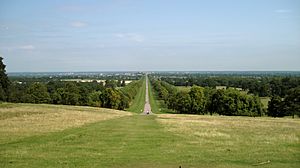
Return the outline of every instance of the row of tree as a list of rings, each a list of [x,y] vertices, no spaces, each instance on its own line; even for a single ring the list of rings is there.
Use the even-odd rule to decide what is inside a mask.
[[[296,76],[264,76],[260,77],[252,76],[247,77],[241,76],[223,76],[211,77],[191,76],[187,77],[181,76],[174,77],[164,77],[160,79],[176,86],[191,86],[195,85],[204,87],[208,87],[225,86],[230,87],[241,88],[261,97],[272,96],[278,96],[283,97],[287,95],[289,90],[298,86],[300,86],[300,77]]]
[[[92,106],[110,108],[123,110],[129,107],[131,101],[133,100],[139,89],[142,86],[143,78],[126,85],[124,80],[106,80],[105,83],[97,83],[96,81],[89,83],[65,82],[58,80],[44,81],[36,82],[32,81],[20,82],[16,81],[10,82],[7,76],[5,69],[5,65],[1,56],[0,59],[0,102],[5,101],[19,103],[47,103],[56,104],[73,105]]]
[[[18,83],[12,83],[9,87],[7,97],[5,100],[9,102],[22,103],[46,103],[55,104],[74,105],[89,106],[110,108],[123,110],[129,107],[130,103],[134,98],[138,90],[142,84],[142,79],[131,83],[121,88],[112,87],[109,84],[105,85],[97,83],[81,83],[71,82],[51,81],[47,83],[42,83],[34,82],[29,84],[25,83],[20,84]]]
[[[201,87],[196,85],[192,86],[189,92],[182,91],[178,91],[174,86],[166,82],[159,80],[151,79],[152,85],[158,94],[158,97],[163,100],[169,106],[167,107],[174,110],[178,113],[193,114],[211,114],[216,113],[221,115],[238,116],[261,116],[265,114],[276,117],[282,117],[282,116],[299,114],[299,89],[288,91],[295,94],[290,94],[286,98],[282,100],[280,98],[280,103],[276,102],[279,99],[274,100],[272,99],[269,105],[268,111],[262,108],[262,105],[259,97],[255,95],[242,92],[232,88],[226,89],[217,89],[210,87]],[[285,111],[283,112],[282,108],[285,108]],[[275,114],[280,112],[280,115]]]
[[[128,108],[130,103],[136,94],[138,90],[142,84],[142,79],[137,81],[133,82],[122,88],[111,87],[110,83],[108,81],[106,85],[102,85],[98,83],[84,83],[53,81],[49,82],[45,84],[36,82],[29,84],[21,84],[15,83],[10,87],[8,99],[6,99],[10,102],[35,103],[49,103],[54,104],[75,105],[90,106],[110,108],[124,110],[122,109]]]

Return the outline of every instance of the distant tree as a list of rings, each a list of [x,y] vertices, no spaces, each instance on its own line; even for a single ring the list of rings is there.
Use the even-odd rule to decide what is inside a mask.
[[[159,94],[159,97],[164,100],[167,100],[168,98],[168,91],[165,87],[161,86]]]
[[[120,102],[118,109],[120,110],[124,110],[124,109],[129,107],[130,99],[130,98],[121,92],[120,97],[121,97]]]
[[[205,104],[206,102],[204,92],[204,88],[197,86],[193,86],[190,91],[189,93],[191,100],[191,112],[197,114],[203,114],[205,113],[204,109],[205,111]]]
[[[270,101],[268,105],[268,115],[274,117],[281,117],[285,116],[285,114],[282,108],[283,107],[283,103],[281,97],[277,96],[273,96]]]
[[[102,105],[103,107],[117,109],[119,108],[119,105],[121,101],[120,99],[121,99],[120,93],[116,90],[112,88],[106,88],[101,95],[101,100],[103,104]]]
[[[28,87],[24,84],[15,83],[11,83],[9,88],[9,92],[8,101],[11,102],[18,103],[23,102],[22,98],[23,98],[26,92],[26,87]]]
[[[224,99],[225,92],[222,88],[222,90],[218,90],[214,93],[213,94],[211,98],[210,109],[210,110],[212,113],[216,113],[220,114],[225,110],[224,107],[225,100]]]
[[[4,58],[0,57],[0,101],[7,101],[8,95],[8,91],[9,85],[10,83],[6,73],[5,67],[7,66],[3,63],[3,59]]]
[[[122,80],[121,86],[124,87],[126,86],[125,80]]]
[[[178,113],[186,114],[190,114],[191,112],[191,99],[188,93],[184,92],[178,92],[176,95],[176,104],[174,108]]]
[[[79,94],[80,96],[78,101],[79,105],[88,105],[89,99],[88,97],[89,93],[88,89],[83,85],[80,85],[79,88]]]
[[[40,83],[32,83],[27,89],[25,97],[25,101],[29,103],[49,103],[51,99],[49,93],[47,92],[47,88],[44,84]]]
[[[105,87],[108,88],[116,88],[117,86],[117,82],[114,80],[106,80],[105,83]]]
[[[88,95],[88,100],[89,98],[88,104],[89,106],[100,107],[102,106],[102,103],[100,98],[101,94],[101,92],[99,91],[94,91]]]
[[[56,104],[61,104],[62,98],[60,94],[56,91],[54,93],[53,91],[50,95],[51,99],[51,103]]]
[[[297,87],[289,90],[287,95],[284,100],[284,108],[286,112],[286,115],[290,115],[294,117],[296,115],[300,116],[300,87]]]
[[[61,101],[62,104],[71,105],[78,105],[79,103],[80,93],[79,95],[79,90],[75,83],[71,82],[67,82],[64,87],[63,89],[60,89]]]

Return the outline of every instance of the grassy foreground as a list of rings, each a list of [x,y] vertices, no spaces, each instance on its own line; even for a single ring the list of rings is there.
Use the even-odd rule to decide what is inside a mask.
[[[152,115],[131,115],[126,112],[99,108],[45,105],[15,104],[0,105],[0,118],[1,122],[0,129],[0,167],[171,167],[233,167],[281,167],[299,167],[300,163],[300,120],[285,118],[279,119],[267,118],[204,116],[166,114]],[[15,135],[13,127],[17,130]],[[36,120],[30,120],[33,116]]]

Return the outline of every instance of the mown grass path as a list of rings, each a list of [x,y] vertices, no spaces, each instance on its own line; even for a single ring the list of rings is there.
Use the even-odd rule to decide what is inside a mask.
[[[140,80],[143,80],[142,86],[140,88],[137,94],[132,102],[130,106],[126,111],[134,112],[135,113],[139,113],[143,112],[144,107],[145,103],[145,95],[146,85],[145,78],[144,78]]]
[[[162,167],[178,167],[176,156],[172,152],[176,144],[172,143],[175,139],[170,133],[164,132],[160,124],[156,123],[155,116],[136,115],[129,117],[124,117],[87,125],[79,128],[70,129],[60,132],[47,134],[43,136],[34,136],[15,142],[0,145],[0,167]]]

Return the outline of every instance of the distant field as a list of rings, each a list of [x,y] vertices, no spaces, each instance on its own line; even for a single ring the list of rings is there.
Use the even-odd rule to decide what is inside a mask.
[[[192,86],[176,86],[176,87],[179,91],[188,92],[190,91],[191,87]]]
[[[149,116],[108,109],[71,106],[39,105],[27,104],[0,104],[0,167],[152,167],[163,167],[170,168],[182,166],[182,168],[189,167],[218,167],[223,168],[252,167],[258,165],[257,167],[275,168],[290,167],[300,167],[300,119],[257,117],[236,117],[162,114]]]
[[[260,97],[261,102],[263,105],[263,107],[267,109],[268,108],[268,104],[270,100],[270,97]]]

